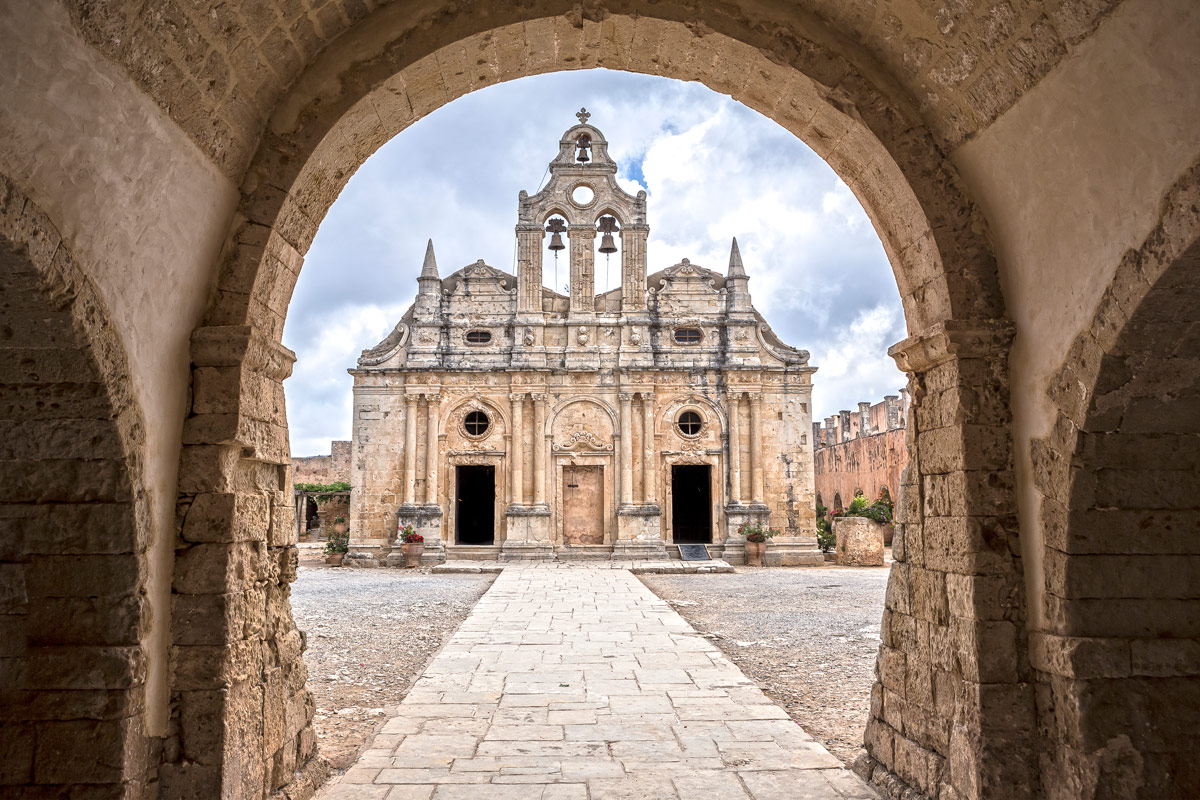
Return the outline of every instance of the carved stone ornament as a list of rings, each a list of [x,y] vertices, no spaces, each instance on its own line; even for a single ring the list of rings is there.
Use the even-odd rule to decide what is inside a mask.
[[[438,338],[438,335],[436,331],[432,329],[426,328],[427,329],[422,329],[418,337],[419,342],[423,344],[431,344],[436,342]]]
[[[612,452],[614,448],[613,443],[605,444],[592,433],[584,428],[573,433],[561,443],[555,443],[553,449],[561,453],[575,449]]]
[[[642,338],[639,329],[633,329],[630,334],[630,340],[631,344],[635,345],[640,345]]]
[[[583,327],[578,329],[577,337],[577,341],[579,345],[586,345],[588,342],[590,337],[587,329]]]
[[[522,340],[525,346],[533,346],[535,342],[534,333],[530,327],[525,327]]]

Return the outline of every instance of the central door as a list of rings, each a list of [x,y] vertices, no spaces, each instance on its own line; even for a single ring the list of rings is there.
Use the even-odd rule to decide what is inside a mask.
[[[711,486],[709,465],[672,465],[672,517],[673,539],[674,543],[687,543],[708,544],[712,542],[711,531]]]
[[[495,517],[495,466],[456,466],[456,540],[459,545],[494,545]]]
[[[570,545],[604,544],[603,518],[603,466],[563,466],[563,495],[564,543]]]

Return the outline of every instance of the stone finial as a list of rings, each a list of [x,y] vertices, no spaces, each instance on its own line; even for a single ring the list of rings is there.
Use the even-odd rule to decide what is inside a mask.
[[[727,275],[730,277],[747,277],[745,272],[736,237],[733,237]]]
[[[420,277],[423,278],[439,278],[438,272],[432,239],[429,238]]]
[[[591,115],[585,108],[581,108],[575,115],[579,120],[580,124],[587,124],[589,119]]]

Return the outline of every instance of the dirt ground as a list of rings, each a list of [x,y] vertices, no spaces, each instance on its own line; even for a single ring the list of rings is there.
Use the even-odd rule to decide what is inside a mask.
[[[647,575],[639,576],[655,594],[667,601],[698,631],[709,638],[772,698],[784,706],[792,717],[848,766],[859,752],[869,708],[888,568],[852,568],[828,566],[816,568],[738,568],[736,573],[679,576]]]
[[[493,575],[432,575],[426,570],[328,568],[320,558],[304,557],[291,595],[296,622],[307,638],[308,685],[316,699],[315,725],[321,754],[338,770],[349,766],[376,727],[390,715],[389,707],[397,705],[438,649],[447,641],[494,579]]]

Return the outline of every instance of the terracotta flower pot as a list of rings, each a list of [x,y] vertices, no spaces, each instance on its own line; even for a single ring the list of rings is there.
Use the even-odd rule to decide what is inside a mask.
[[[341,566],[345,553],[328,553],[325,557],[326,563],[333,566]]]
[[[346,523],[342,522],[334,523],[333,528],[335,532],[340,535],[345,533],[347,529]]]
[[[745,546],[746,564],[749,566],[756,566],[761,567],[763,564],[763,558],[766,547],[766,542],[756,542],[746,541]]]
[[[424,543],[401,543],[401,549],[405,563],[405,567],[418,567],[419,565],[421,556],[424,550]]]

